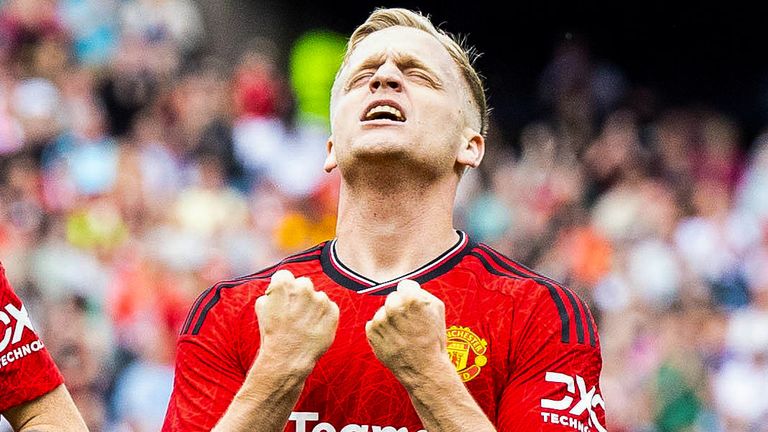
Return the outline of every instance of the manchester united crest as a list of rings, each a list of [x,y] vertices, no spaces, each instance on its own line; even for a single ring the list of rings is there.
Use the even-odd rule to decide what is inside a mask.
[[[479,337],[469,328],[454,325],[447,329],[447,350],[451,361],[454,365],[463,382],[467,382],[475,378],[480,372],[482,367],[486,365],[488,360],[486,355],[488,342]]]

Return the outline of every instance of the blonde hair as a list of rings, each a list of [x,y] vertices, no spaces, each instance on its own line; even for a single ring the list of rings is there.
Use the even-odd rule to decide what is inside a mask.
[[[379,8],[374,11],[363,24],[356,28],[349,40],[343,62],[339,72],[345,67],[352,52],[361,41],[372,33],[391,27],[400,26],[421,30],[433,36],[443,45],[458,67],[471,93],[474,104],[478,111],[480,123],[480,133],[485,136],[488,125],[488,111],[486,95],[481,76],[474,68],[473,63],[480,56],[473,47],[464,47],[464,41],[456,38],[451,34],[437,27],[430,21],[429,17],[407,9],[399,8]]]

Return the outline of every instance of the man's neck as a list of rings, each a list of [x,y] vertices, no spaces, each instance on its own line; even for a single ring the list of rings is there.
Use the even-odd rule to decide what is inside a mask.
[[[432,260],[457,242],[459,237],[453,227],[453,209],[456,183],[451,178],[421,186],[389,184],[385,188],[353,187],[343,184],[341,189],[337,233],[336,251],[340,259],[346,266],[370,279],[381,282],[395,278],[416,269]]]

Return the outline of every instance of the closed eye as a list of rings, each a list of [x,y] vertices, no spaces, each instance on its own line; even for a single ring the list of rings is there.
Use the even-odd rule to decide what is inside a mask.
[[[422,70],[414,68],[410,68],[405,71],[405,75],[411,80],[419,84],[423,84],[435,88],[441,88],[442,86],[439,81],[434,78],[427,73]]]
[[[350,89],[359,87],[367,83],[374,74],[372,71],[363,71],[350,78],[345,87],[346,90],[350,90]]]

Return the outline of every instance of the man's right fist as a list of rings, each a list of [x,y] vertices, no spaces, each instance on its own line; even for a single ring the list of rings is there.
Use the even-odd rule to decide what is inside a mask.
[[[292,364],[297,367],[313,367],[319,358],[327,351],[334,339],[339,319],[339,307],[330,300],[325,292],[315,290],[310,279],[306,277],[294,278],[293,274],[286,270],[280,270],[273,275],[265,294],[256,300],[255,309],[260,330],[261,342],[261,352],[269,355],[271,359]]]

